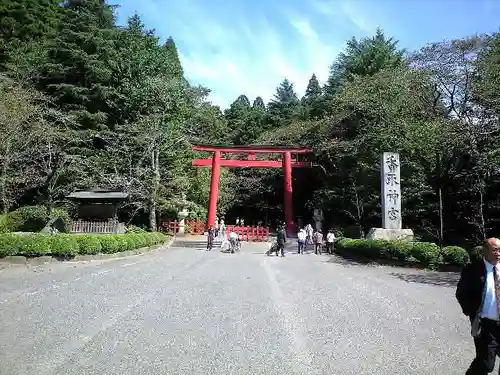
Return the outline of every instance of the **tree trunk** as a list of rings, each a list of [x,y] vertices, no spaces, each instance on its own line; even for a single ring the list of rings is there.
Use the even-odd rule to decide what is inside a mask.
[[[153,150],[151,156],[151,164],[153,173],[152,180],[150,199],[149,206],[149,226],[152,232],[157,230],[156,204],[157,198],[157,193],[159,185],[160,180],[159,157],[159,152],[157,147],[153,147]]]
[[[485,226],[484,209],[484,181],[481,181],[480,185],[479,194],[480,201],[479,203],[479,207],[478,212],[479,210],[480,230],[482,238],[482,239],[486,239],[486,230]]]
[[[440,224],[439,229],[439,237],[438,239],[439,243],[439,247],[442,248],[443,247],[444,233],[444,228],[443,207],[443,201],[442,188],[441,185],[438,189],[439,205],[439,220]]]
[[[2,210],[5,215],[9,212],[10,206],[9,200],[7,196],[7,177],[9,162],[10,142],[6,143],[5,155],[3,159],[2,168],[1,185],[0,190],[2,206]]]

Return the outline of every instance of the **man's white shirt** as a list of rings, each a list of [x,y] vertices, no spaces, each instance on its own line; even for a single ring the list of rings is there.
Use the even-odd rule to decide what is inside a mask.
[[[299,231],[297,235],[299,241],[305,241],[306,237],[307,236],[305,231]]]
[[[234,232],[231,232],[229,236],[230,239],[234,239],[234,240],[238,239],[238,234]]]
[[[326,237],[327,242],[329,243],[333,243],[335,239],[335,235],[332,233],[328,233]]]
[[[496,298],[494,277],[493,268],[494,266],[488,262],[489,261],[484,260],[486,270],[485,291],[483,291],[484,295],[484,301],[480,317],[495,320],[499,320],[497,302]],[[498,263],[496,271],[498,272],[500,271],[499,267]]]

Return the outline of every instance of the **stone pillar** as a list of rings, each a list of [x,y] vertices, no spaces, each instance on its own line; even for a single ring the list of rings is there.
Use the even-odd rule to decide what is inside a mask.
[[[401,191],[400,172],[401,166],[399,154],[392,152],[384,152],[381,157],[381,195],[382,217],[382,228],[372,228],[366,238],[373,239],[383,239],[387,240],[406,239],[413,239],[413,231],[410,229],[402,229]]]

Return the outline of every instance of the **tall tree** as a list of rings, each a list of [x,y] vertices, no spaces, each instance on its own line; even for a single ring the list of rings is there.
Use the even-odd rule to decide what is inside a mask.
[[[252,107],[255,108],[259,108],[265,111],[266,107],[264,102],[262,98],[259,95],[254,101]]]
[[[382,30],[379,28],[373,37],[358,40],[354,37],[347,42],[346,52],[340,54],[330,68],[330,74],[325,89],[330,96],[338,91],[341,84],[346,81],[350,81],[356,76],[373,75],[385,68],[395,68],[405,64],[404,56],[405,51],[397,48],[398,41],[391,38],[387,38]]]
[[[40,77],[37,86],[52,97],[55,104],[75,117],[75,121],[81,125],[83,129],[92,129],[97,130],[105,128],[113,124],[114,119],[108,117],[108,111],[115,95],[114,88],[110,86],[112,75],[112,61],[115,54],[115,40],[116,34],[113,7],[109,5],[103,0],[68,0],[63,3],[63,15],[58,34],[50,44],[50,48],[48,61],[40,69]]]
[[[176,78],[182,78],[184,74],[183,71],[178,53],[177,47],[172,37],[169,37],[164,45],[164,47],[168,52],[168,58],[172,65],[172,69],[174,73]]]
[[[46,55],[45,44],[47,41],[55,36],[61,16],[60,0],[1,0],[0,5],[0,70],[4,71],[8,70],[10,74],[20,78],[26,78],[30,76],[34,67],[40,63]]]
[[[276,92],[268,105],[268,112],[271,124],[275,127],[281,126],[297,118],[299,113],[299,100],[294,88],[294,85],[286,77],[277,88]]]
[[[309,81],[305,94],[301,99],[301,103],[303,107],[303,115],[305,119],[314,118],[320,118],[324,113],[324,107],[325,101],[322,89],[317,78],[315,74],[313,74]]]

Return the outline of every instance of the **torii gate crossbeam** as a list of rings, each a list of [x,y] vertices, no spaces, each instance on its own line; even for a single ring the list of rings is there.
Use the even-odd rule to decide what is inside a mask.
[[[292,168],[296,167],[303,168],[308,168],[312,167],[312,162],[297,161],[292,159],[292,154],[308,154],[312,153],[312,149],[308,148],[294,147],[268,146],[225,146],[193,145],[192,150],[197,151],[213,152],[212,159],[194,159],[191,164],[196,167],[211,167],[211,180],[207,224],[209,227],[215,224],[219,188],[220,168],[223,167],[256,168],[283,168],[284,176],[284,208],[286,228],[288,233],[292,233],[294,229],[293,206]],[[282,155],[282,161],[270,160],[255,160],[255,153],[278,154]],[[225,159],[222,155],[223,153],[242,154],[248,154],[247,160]]]

